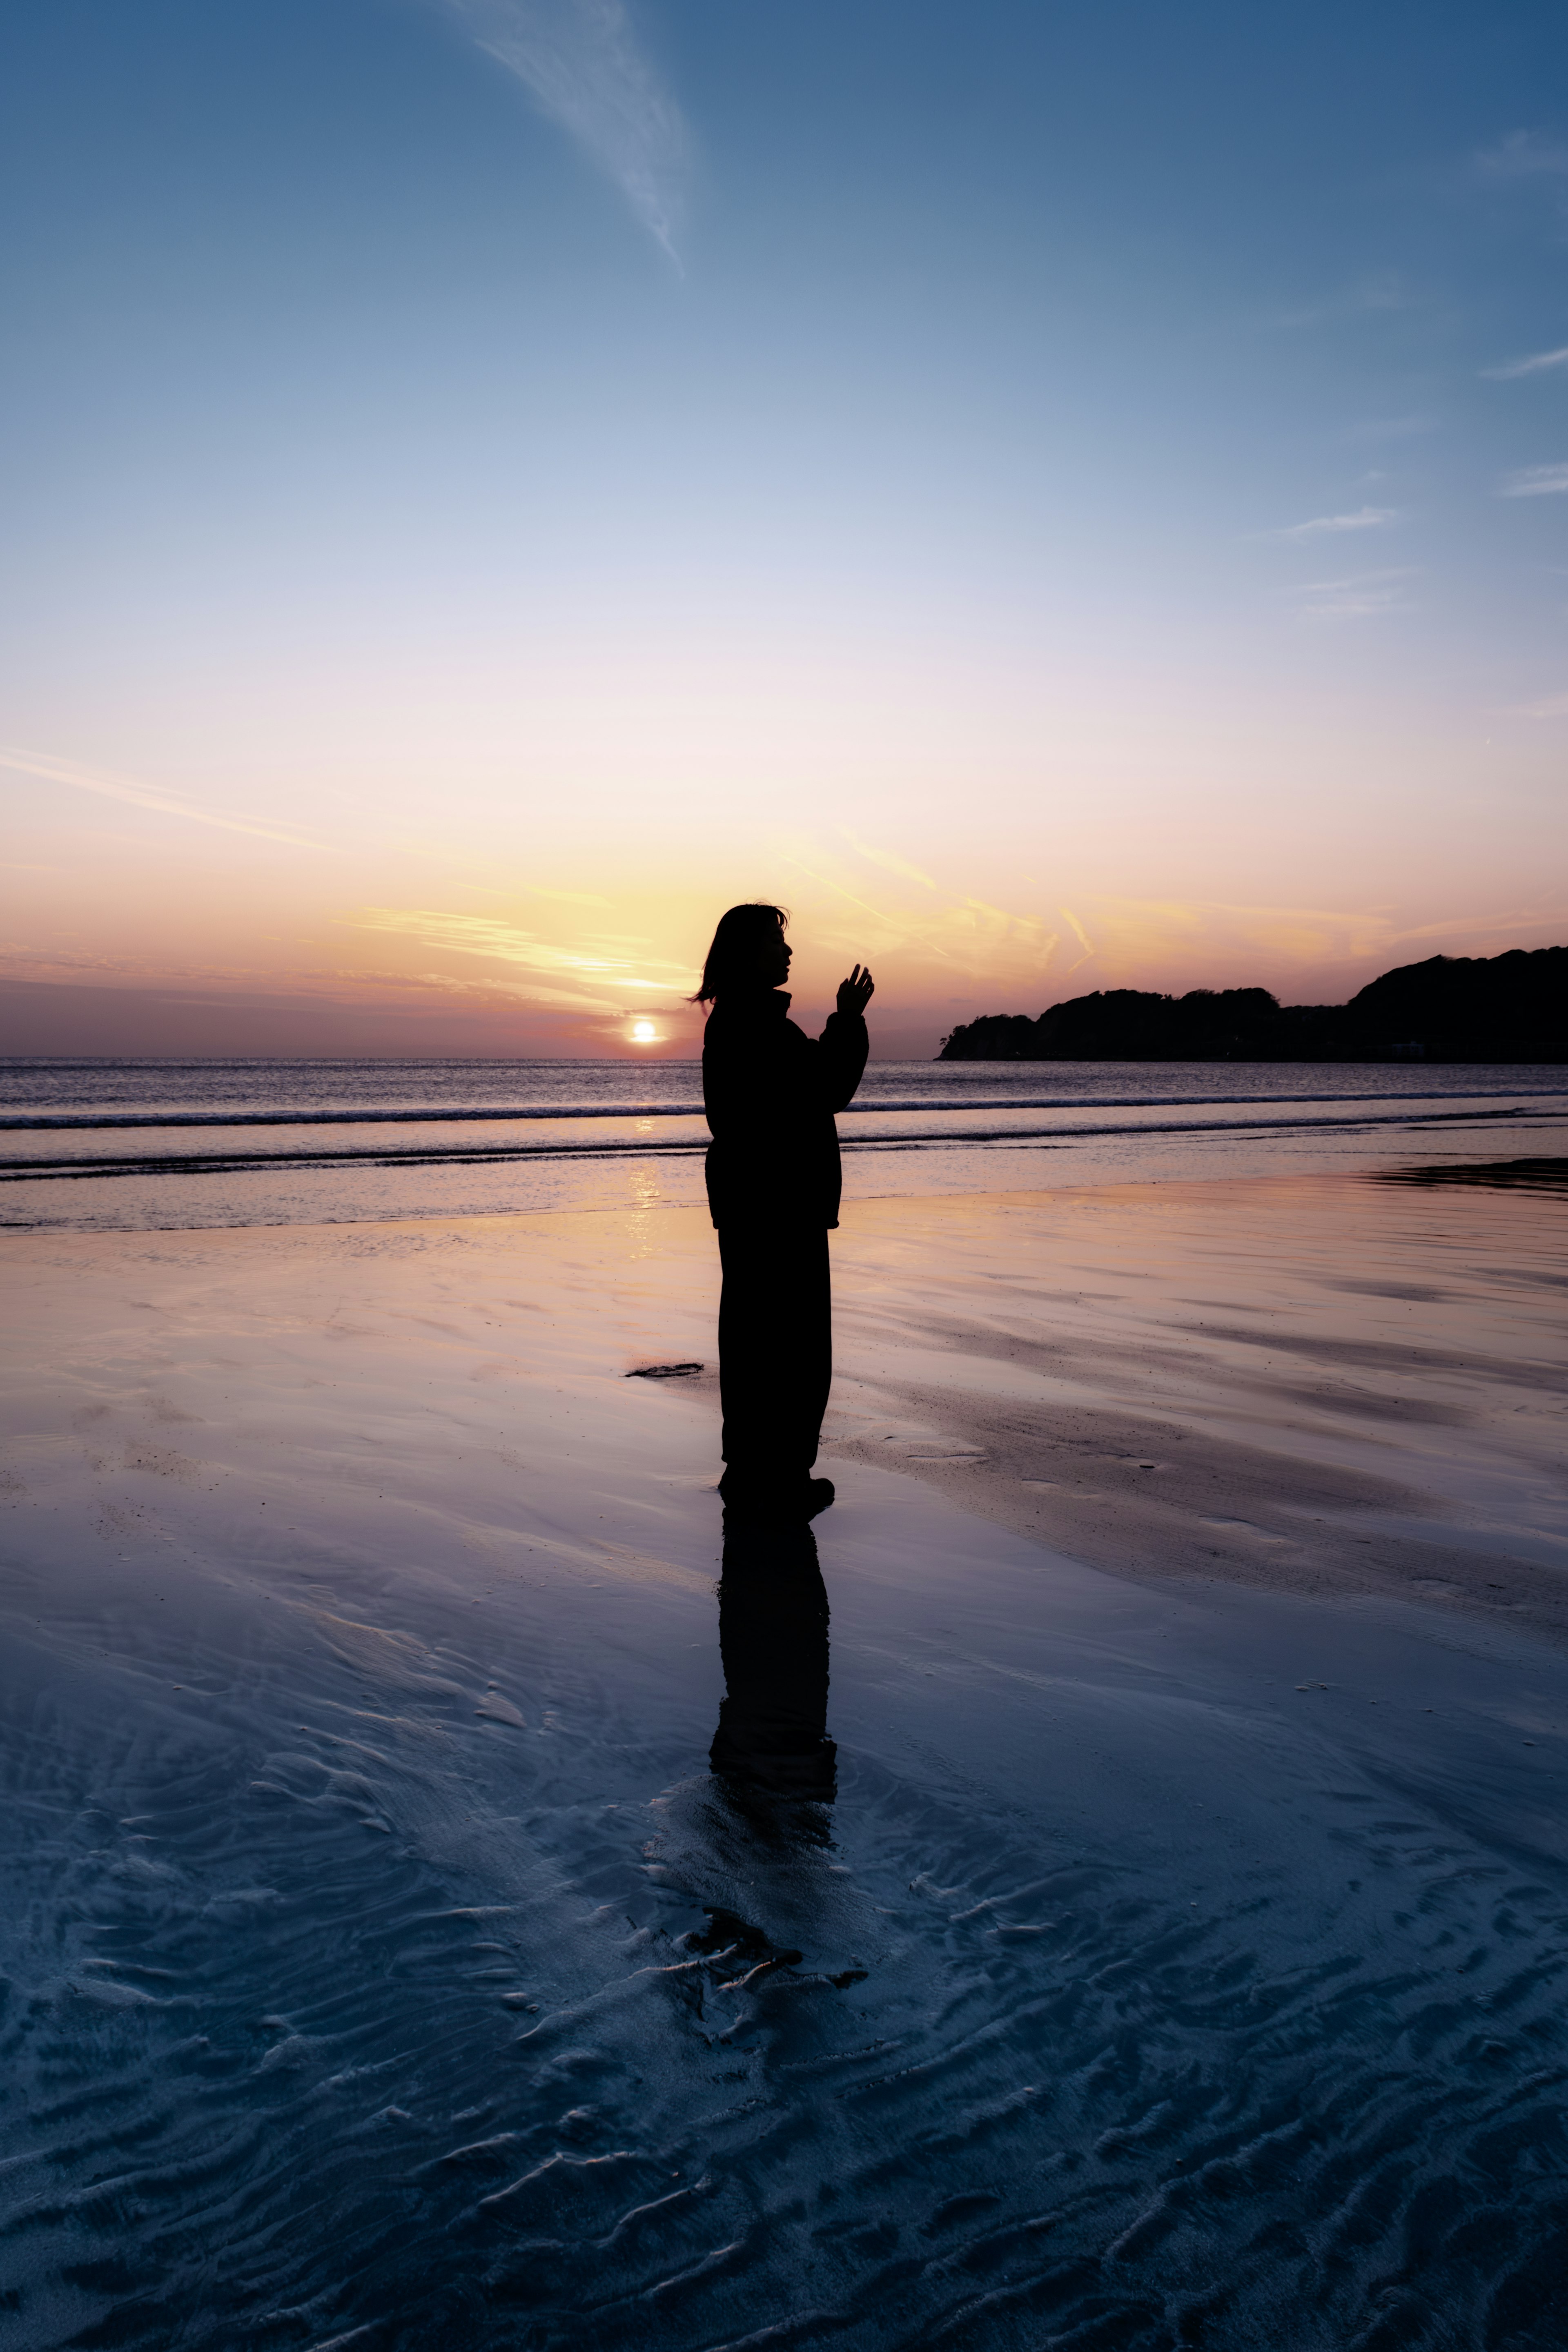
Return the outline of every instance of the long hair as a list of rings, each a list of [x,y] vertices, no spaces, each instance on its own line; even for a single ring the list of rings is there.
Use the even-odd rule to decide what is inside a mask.
[[[690,1002],[708,1004],[731,988],[758,985],[754,971],[754,950],[785,928],[788,920],[787,909],[759,902],[749,902],[731,908],[720,919],[703,966],[700,984]]]

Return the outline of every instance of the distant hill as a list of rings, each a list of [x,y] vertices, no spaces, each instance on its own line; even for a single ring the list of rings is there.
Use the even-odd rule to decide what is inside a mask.
[[[1551,1063],[1568,1061],[1568,946],[1509,951],[1489,959],[1437,957],[1390,971],[1366,985],[1344,1006],[1283,1006],[1265,989],[1195,990],[1179,997],[1136,990],[1099,991],[1053,1006],[1034,1019],[1021,1014],[986,1014],[955,1029],[940,1049],[941,1060],[1256,1060],[1286,1061],[1423,1059],[1438,1062]]]

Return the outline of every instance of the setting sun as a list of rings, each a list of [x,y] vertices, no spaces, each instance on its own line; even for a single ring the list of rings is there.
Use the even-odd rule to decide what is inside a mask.
[[[649,1020],[637,1020],[632,1024],[631,1034],[632,1042],[641,1045],[657,1043],[658,1034],[656,1025]]]

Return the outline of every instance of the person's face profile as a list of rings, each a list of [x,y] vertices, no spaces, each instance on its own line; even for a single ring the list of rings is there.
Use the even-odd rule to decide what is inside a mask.
[[[770,938],[759,941],[757,966],[760,977],[770,986],[779,986],[786,979],[793,952],[780,929]]]

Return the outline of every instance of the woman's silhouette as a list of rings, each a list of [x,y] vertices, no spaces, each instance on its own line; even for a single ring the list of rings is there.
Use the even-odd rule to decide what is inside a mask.
[[[832,1503],[832,1483],[811,1476],[831,1380],[830,1287],[826,1234],[837,1224],[842,1175],[834,1115],[854,1097],[868,1053],[864,1009],[874,989],[870,972],[858,965],[837,991],[837,1009],[816,1041],[788,1019],[786,914],[772,905],[746,904],[730,908],[718,924],[696,1001],[710,1005],[703,1048],[704,1106],[713,1139],[707,1155],[707,1188],[723,1268],[719,1331],[724,1473],[719,1486],[728,1508],[742,1516],[801,1521]]]

